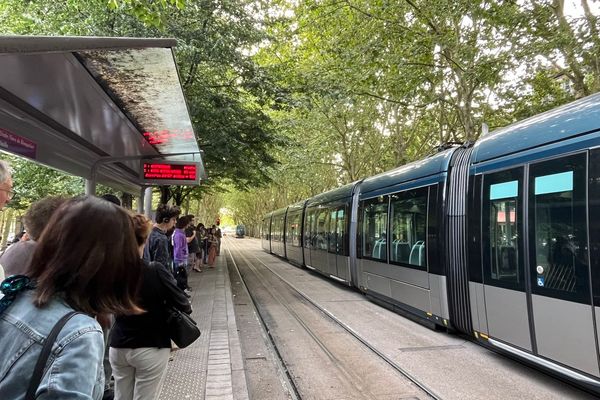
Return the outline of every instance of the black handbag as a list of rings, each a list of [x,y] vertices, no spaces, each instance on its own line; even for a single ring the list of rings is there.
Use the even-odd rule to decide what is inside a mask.
[[[173,342],[180,348],[185,348],[191,344],[200,337],[201,333],[196,323],[189,315],[174,308],[172,307],[167,309],[167,324],[170,337]]]

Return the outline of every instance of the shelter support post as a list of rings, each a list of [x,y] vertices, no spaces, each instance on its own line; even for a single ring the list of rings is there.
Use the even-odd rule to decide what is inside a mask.
[[[145,192],[146,188],[142,186],[138,195],[137,204],[137,211],[139,214],[143,214],[145,210],[144,204],[145,198]]]
[[[149,217],[151,216],[152,208],[152,187],[148,187],[145,189],[144,200],[144,211],[145,215]]]
[[[94,177],[91,179],[86,179],[85,182],[85,194],[89,196],[92,196],[96,194],[96,183]]]

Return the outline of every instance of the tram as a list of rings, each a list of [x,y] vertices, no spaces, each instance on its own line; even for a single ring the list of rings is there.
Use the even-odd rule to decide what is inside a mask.
[[[236,232],[235,230],[236,238],[244,238],[245,234],[245,226],[242,224],[240,224],[236,226]]]
[[[262,246],[266,251],[360,290],[372,299],[437,326],[471,336],[474,340],[499,352],[506,353],[600,394],[599,342],[600,338],[600,149],[600,94],[596,94],[484,135],[476,142],[450,148],[419,161],[330,191],[265,215],[262,227]]]

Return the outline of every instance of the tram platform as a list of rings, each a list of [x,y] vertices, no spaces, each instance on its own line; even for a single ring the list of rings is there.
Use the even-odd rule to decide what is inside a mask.
[[[247,400],[248,396],[244,367],[233,307],[231,289],[225,257],[223,253],[218,258],[214,268],[203,268],[202,274],[192,271],[189,277],[189,284],[192,288],[191,299],[193,311],[192,315],[202,333],[200,338],[187,348],[172,352],[173,358],[169,363],[166,377],[161,388],[159,400],[201,399],[212,400]]]

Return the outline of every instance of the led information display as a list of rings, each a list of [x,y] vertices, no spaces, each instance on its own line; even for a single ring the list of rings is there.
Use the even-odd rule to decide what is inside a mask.
[[[143,179],[145,183],[168,184],[180,185],[191,184],[199,184],[199,163],[171,162],[164,161],[154,162],[150,162],[146,161],[142,163]]]

